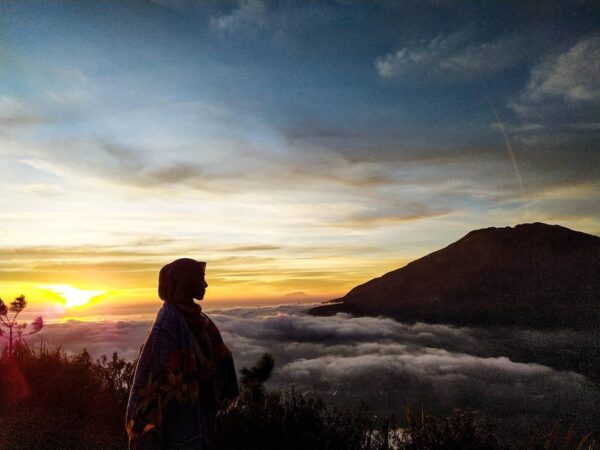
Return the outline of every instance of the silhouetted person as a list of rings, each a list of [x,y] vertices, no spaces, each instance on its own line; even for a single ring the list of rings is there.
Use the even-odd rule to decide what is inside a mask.
[[[212,449],[216,412],[220,405],[237,397],[239,390],[232,355],[222,339],[219,330],[194,299],[202,300],[208,285],[204,279],[206,263],[184,258],[172,262],[161,269],[159,277],[159,296],[164,301],[138,358],[127,408],[126,423],[130,449]]]

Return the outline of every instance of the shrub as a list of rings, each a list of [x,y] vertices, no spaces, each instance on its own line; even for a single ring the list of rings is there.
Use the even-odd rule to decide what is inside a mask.
[[[406,404],[400,421],[394,415],[379,417],[362,402],[352,409],[341,409],[327,403],[312,393],[301,393],[293,386],[281,391],[267,391],[264,386],[273,371],[274,360],[266,353],[253,368],[241,370],[241,394],[237,401],[222,409],[217,416],[216,450],[308,450],[410,450],[509,449],[552,450],[556,449],[587,450],[600,448],[590,434],[580,437],[572,426],[563,431],[557,424],[548,431],[537,433],[526,443],[502,443],[495,433],[493,425],[477,414],[458,410],[445,419],[426,415],[422,406],[416,413]],[[103,356],[94,361],[85,349],[72,356],[59,349],[51,351],[41,345],[36,351],[18,343],[11,354],[6,352],[0,356],[0,449],[99,449],[106,450],[127,448],[124,416],[133,364],[120,359],[115,352],[111,358]]]
[[[50,351],[45,347],[33,350],[18,344],[11,355],[6,352],[0,359],[0,448],[23,449],[119,449],[126,447],[124,427],[124,408],[128,386],[126,380],[132,363],[126,363],[114,355],[112,360],[102,358],[94,362],[86,350],[71,356],[60,349]]]

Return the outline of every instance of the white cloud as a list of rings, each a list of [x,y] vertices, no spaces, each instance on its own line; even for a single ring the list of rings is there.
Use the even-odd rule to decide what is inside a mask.
[[[375,64],[378,73],[384,78],[410,78],[424,75],[430,78],[446,76],[462,78],[471,78],[496,72],[514,65],[525,56],[526,51],[521,44],[520,39],[513,36],[502,37],[494,41],[479,43],[468,42],[470,38],[468,34],[461,32],[445,35],[440,35],[428,41],[422,39],[417,46],[406,47],[376,59]]]
[[[488,330],[418,323],[407,324],[384,318],[370,317],[352,317],[344,314],[328,317],[307,316],[304,306],[286,305],[275,307],[245,308],[208,311],[233,352],[237,369],[251,365],[265,352],[272,353],[277,363],[271,386],[284,387],[292,383],[308,392],[314,388],[324,397],[340,402],[366,400],[377,408],[388,409],[399,408],[403,400],[424,401],[429,412],[444,413],[455,407],[476,408],[490,415],[537,418],[578,412],[593,418],[599,404],[600,394],[597,388],[581,374],[560,370],[532,361],[526,356],[517,361],[507,353],[523,351],[523,355],[542,355],[575,349],[594,340],[588,335],[567,330],[549,332],[512,329]],[[93,356],[117,351],[128,359],[135,359],[150,327],[149,321],[109,321],[92,323],[71,321],[65,324],[48,324],[42,333],[51,345],[62,345],[65,350],[78,351],[85,345]]]
[[[525,94],[528,99],[534,101],[557,98],[570,102],[591,101],[596,101],[600,99],[600,37],[590,37],[581,40],[566,52],[549,60],[533,69]]]
[[[110,355],[116,350],[122,358],[129,360],[134,360],[150,329],[151,321],[130,321],[126,320],[118,321],[87,322],[71,320],[64,323],[47,324],[41,332],[28,339],[29,345],[36,345],[40,338],[52,348],[60,346],[64,350],[71,353],[78,353],[85,347],[93,357],[98,357],[103,354]]]
[[[238,7],[231,12],[230,14],[212,18],[210,22],[212,27],[221,31],[228,31],[230,32],[242,27],[250,25],[253,26],[264,26],[266,22],[266,8],[264,2],[261,0],[241,0]]]
[[[528,82],[519,94],[509,100],[508,106],[515,114],[522,125],[529,123],[542,123],[545,127],[523,138],[523,145],[543,147],[555,146],[559,143],[572,147],[586,148],[594,145],[594,134],[598,129],[598,106],[600,102],[600,36],[588,36],[581,39],[572,46],[561,53],[547,58],[531,69]],[[595,165],[591,164],[586,167],[591,170]]]

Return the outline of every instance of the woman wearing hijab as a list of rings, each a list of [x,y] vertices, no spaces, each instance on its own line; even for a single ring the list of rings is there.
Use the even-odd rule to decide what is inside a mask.
[[[217,410],[223,404],[234,399],[238,394],[238,385],[232,355],[222,339],[218,328],[193,299],[202,300],[208,285],[204,279],[206,263],[183,257],[161,268],[159,276],[159,296],[164,302],[140,352],[135,370],[126,413],[126,426],[130,449],[211,449]]]

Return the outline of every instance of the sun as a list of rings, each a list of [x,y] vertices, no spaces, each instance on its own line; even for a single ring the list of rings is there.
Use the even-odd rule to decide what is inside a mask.
[[[67,285],[46,285],[45,288],[61,296],[65,301],[65,307],[69,308],[82,306],[90,302],[91,299],[105,293],[103,290],[86,290]]]

